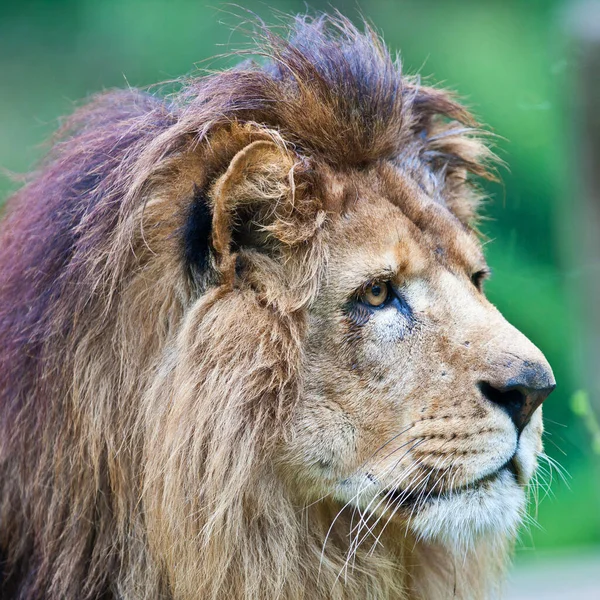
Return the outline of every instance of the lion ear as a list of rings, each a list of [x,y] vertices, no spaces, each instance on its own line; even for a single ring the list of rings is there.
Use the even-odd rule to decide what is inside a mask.
[[[456,121],[445,122],[438,119],[433,121],[424,135],[425,145],[421,153],[431,170],[443,184],[443,197],[448,208],[460,221],[469,226],[473,226],[477,223],[478,210],[482,195],[477,185],[473,185],[473,177],[498,182],[495,167],[500,162],[485,142],[485,133],[470,126],[466,126]]]
[[[233,157],[226,172],[213,183],[211,194],[213,209],[212,243],[219,269],[223,275],[233,272],[236,250],[246,247],[265,250],[277,245],[294,245],[308,236],[304,222],[311,221],[313,203],[307,198],[308,182],[303,176],[306,172],[304,161],[283,147],[270,140],[260,140],[249,144]]]

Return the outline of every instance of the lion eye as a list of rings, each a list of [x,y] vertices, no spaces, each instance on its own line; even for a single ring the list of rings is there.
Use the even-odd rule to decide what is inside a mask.
[[[389,295],[389,284],[386,282],[374,282],[366,287],[361,297],[361,301],[374,307],[378,307],[384,304]]]

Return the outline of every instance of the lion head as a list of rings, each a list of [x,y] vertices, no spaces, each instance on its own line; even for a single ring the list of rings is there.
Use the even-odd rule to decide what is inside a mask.
[[[541,451],[541,404],[555,386],[552,371],[539,350],[507,321],[486,298],[482,287],[489,272],[476,228],[479,193],[471,178],[490,177],[492,156],[469,113],[449,94],[405,75],[369,27],[364,34],[342,18],[296,19],[289,41],[263,30],[260,52],[269,60],[185,81],[180,92],[166,99],[133,90],[102,94],[68,120],[50,156],[11,201],[3,224],[0,263],[0,583],[3,598],[166,598],[424,598],[486,598],[496,584],[525,508],[525,491]]]

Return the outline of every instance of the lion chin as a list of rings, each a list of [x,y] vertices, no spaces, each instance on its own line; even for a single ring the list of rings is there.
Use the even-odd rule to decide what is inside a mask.
[[[515,467],[511,464],[483,477],[464,488],[435,493],[423,491],[413,495],[403,490],[379,490],[373,482],[362,477],[350,478],[342,483],[334,494],[340,502],[353,506],[365,513],[371,513],[376,520],[394,519],[411,531],[417,540],[440,544],[456,555],[464,555],[475,548],[481,540],[490,541],[515,537],[526,507],[526,493],[523,486],[518,483]],[[360,493],[360,502],[355,501]]]
[[[451,493],[429,499],[416,513],[410,525],[418,538],[439,542],[460,554],[474,547],[481,538],[492,539],[496,537],[514,536],[521,521],[526,501],[524,490],[514,480],[514,475],[505,469],[484,484],[475,488]]]
[[[494,159],[474,118],[451,94],[405,75],[372,28],[362,32],[342,16],[296,17],[287,40],[257,24],[258,62],[246,61],[232,70],[186,79],[168,99],[133,89],[99,94],[66,121],[51,152],[9,203],[0,232],[0,595],[3,600],[271,600],[402,600],[488,599],[498,592],[526,506],[526,492],[542,450],[542,404],[556,384],[543,353],[505,319],[484,294],[489,274],[477,225],[480,193],[473,180],[494,178]]]

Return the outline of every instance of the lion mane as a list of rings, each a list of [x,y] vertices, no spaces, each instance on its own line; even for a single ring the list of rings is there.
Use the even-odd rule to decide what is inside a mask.
[[[503,545],[468,555],[459,570],[440,547],[419,545],[400,525],[390,524],[380,548],[354,552],[354,567],[340,576],[347,561],[349,516],[328,500],[307,505],[276,467],[291,413],[303,394],[302,370],[308,310],[328,269],[328,221],[355,201],[351,196],[321,193],[337,176],[395,156],[424,187],[438,193],[466,226],[474,223],[478,194],[466,175],[485,176],[488,152],[474,134],[474,118],[449,95],[406,75],[368,25],[363,33],[342,17],[296,18],[288,38],[260,28],[259,58],[229,70],[183,80],[180,90],[166,97],[132,89],[99,94],[65,121],[48,156],[9,202],[2,226],[0,264],[0,594],[4,599],[379,598],[422,598],[420,579],[427,580],[430,600],[450,581],[466,597],[480,597],[488,579],[497,578],[506,557]],[[261,265],[260,278],[249,265]]]

